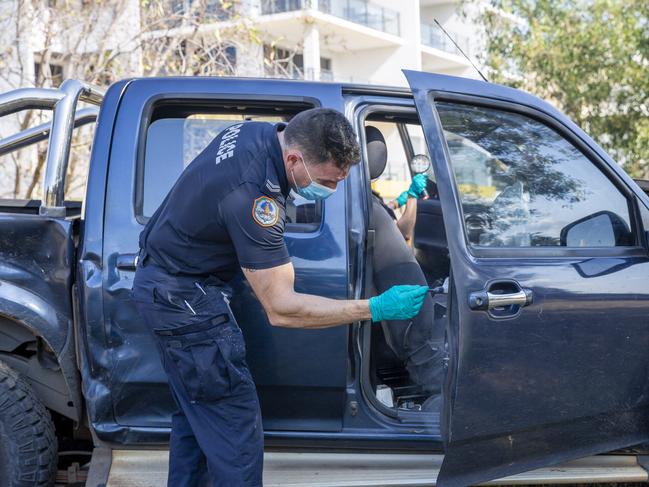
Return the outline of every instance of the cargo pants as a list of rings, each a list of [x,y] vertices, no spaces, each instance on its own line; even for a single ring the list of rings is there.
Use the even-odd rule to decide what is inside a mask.
[[[199,279],[195,277],[170,275],[141,250],[131,293],[141,316],[155,339],[172,394],[178,409],[172,416],[168,483],[169,487],[202,486],[207,478],[212,487],[262,486],[263,450],[264,437],[259,403],[254,382],[245,360],[245,346],[242,333],[229,307],[230,288],[215,277]]]

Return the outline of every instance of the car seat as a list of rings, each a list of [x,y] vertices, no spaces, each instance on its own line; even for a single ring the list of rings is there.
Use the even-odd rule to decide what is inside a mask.
[[[381,325],[387,345],[405,365],[412,381],[418,385],[427,393],[435,393],[440,391],[443,371],[443,338],[444,330],[434,316],[434,303],[431,297],[427,296],[419,314],[411,320],[397,320],[383,321]],[[382,204],[380,198],[374,194],[372,204],[372,226],[375,233],[372,259],[373,283],[377,293],[383,292],[395,284],[412,284],[427,285],[426,279],[414,255],[411,247],[406,243],[393,218]],[[376,127],[368,126],[366,132],[368,163],[371,178],[379,177],[385,168],[387,161],[387,148],[382,134]]]

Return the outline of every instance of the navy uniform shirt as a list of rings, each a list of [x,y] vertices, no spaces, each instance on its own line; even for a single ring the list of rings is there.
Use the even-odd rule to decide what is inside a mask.
[[[140,234],[140,244],[156,263],[172,274],[206,275],[211,274],[228,281],[241,267],[255,269],[269,268],[287,263],[290,259],[283,237],[285,221],[285,201],[290,192],[277,132],[286,126],[260,122],[242,122],[231,126],[222,131],[186,168]]]

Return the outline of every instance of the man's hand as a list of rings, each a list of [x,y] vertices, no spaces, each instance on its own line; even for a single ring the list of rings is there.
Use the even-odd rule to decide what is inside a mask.
[[[427,286],[415,285],[398,285],[392,287],[380,295],[370,298],[369,303],[372,321],[393,320],[400,320],[412,318],[418,314],[423,303],[429,288]]]
[[[404,191],[396,198],[397,206],[398,207],[400,207],[406,204],[408,199],[409,195],[408,191]]]
[[[422,173],[416,175],[412,178],[411,184],[408,190],[408,194],[414,198],[420,198],[426,188],[427,182],[427,176]]]
[[[417,198],[421,197],[427,186],[427,177],[424,173],[414,175],[408,190],[401,193],[396,199],[397,204],[396,207],[404,206],[407,202],[408,198]]]

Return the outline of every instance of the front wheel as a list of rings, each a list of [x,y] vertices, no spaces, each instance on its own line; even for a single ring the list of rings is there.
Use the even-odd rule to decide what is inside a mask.
[[[19,374],[0,360],[0,486],[17,487],[50,486],[54,484],[57,467],[57,442],[53,424],[49,413],[27,382]]]

